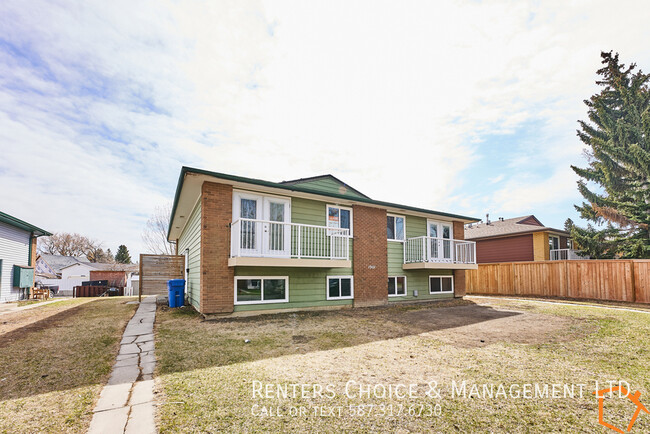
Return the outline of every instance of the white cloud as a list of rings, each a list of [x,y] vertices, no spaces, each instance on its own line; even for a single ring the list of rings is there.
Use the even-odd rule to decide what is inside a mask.
[[[332,173],[374,198],[446,210],[482,214],[486,207],[512,213],[553,205],[551,198],[573,199],[577,195],[568,163],[580,161],[581,146],[575,137],[576,119],[584,117],[583,99],[593,93],[599,50],[612,48],[650,70],[650,57],[646,48],[649,14],[643,2],[626,2],[626,8],[612,8],[608,1],[501,2],[308,2],[276,1],[183,1],[48,3],[3,2],[0,6],[0,101],[0,208],[52,230],[77,231],[105,240],[111,248],[125,242],[135,252],[141,251],[139,232],[153,207],[172,196],[181,164],[273,180]],[[484,179],[473,168],[485,160],[486,136],[516,134],[528,123],[539,125],[539,137],[516,149],[502,148],[503,160]],[[475,192],[489,178],[497,189],[484,196]],[[9,48],[30,56],[24,60]],[[543,173],[525,176],[531,168]]]

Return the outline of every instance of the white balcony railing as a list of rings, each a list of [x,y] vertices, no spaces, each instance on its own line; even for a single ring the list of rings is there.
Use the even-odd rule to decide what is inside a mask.
[[[471,241],[459,240],[421,236],[407,239],[404,244],[404,263],[416,263],[429,262],[459,264],[476,264],[476,243]]]
[[[231,257],[266,257],[281,258],[349,260],[349,229],[330,228],[322,226],[249,219],[241,218],[231,224]]]
[[[570,249],[550,249],[550,260],[578,260],[589,259],[589,256],[580,256],[576,250]]]

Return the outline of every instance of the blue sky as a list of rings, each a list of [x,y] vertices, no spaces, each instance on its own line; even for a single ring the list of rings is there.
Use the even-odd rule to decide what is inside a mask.
[[[628,1],[614,9],[608,1],[494,1],[490,2],[362,1],[355,2],[243,1],[43,2],[3,1],[0,5],[0,209],[52,231],[78,232],[99,240],[113,250],[125,243],[134,255],[142,251],[141,232],[154,207],[172,200],[181,165],[278,181],[330,172],[374,198],[481,217],[489,212],[492,218],[534,214],[546,225],[561,227],[567,217],[577,219],[572,205],[580,201],[570,164],[585,165],[582,147],[575,134],[578,119],[587,118],[583,100],[594,93],[600,50],[618,50],[623,61],[650,71],[649,29],[650,9],[643,1]]]

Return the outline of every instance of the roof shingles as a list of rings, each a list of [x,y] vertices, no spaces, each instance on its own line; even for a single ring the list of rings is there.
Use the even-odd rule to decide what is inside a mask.
[[[569,234],[565,231],[544,226],[539,220],[532,215],[528,215],[504,220],[491,221],[489,224],[485,223],[477,224],[465,227],[464,235],[466,240],[495,237],[499,237],[511,235],[542,231],[548,231]]]

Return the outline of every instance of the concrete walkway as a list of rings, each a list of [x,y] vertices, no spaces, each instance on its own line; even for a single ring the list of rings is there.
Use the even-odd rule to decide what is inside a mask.
[[[18,304],[13,302],[0,304],[0,315],[10,313],[36,308],[65,300],[65,298],[58,299],[46,301],[43,301],[23,306],[18,306]]]
[[[93,434],[98,433],[106,434],[113,433],[156,433],[156,429],[154,417],[155,413],[153,373],[155,365],[153,327],[156,309],[156,296],[150,296],[143,299],[137,311],[128,324],[124,332],[119,353],[107,385],[103,388],[98,402],[94,410],[93,418],[88,432]]]

